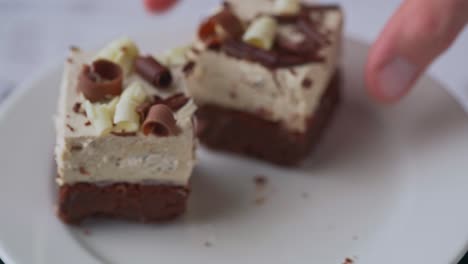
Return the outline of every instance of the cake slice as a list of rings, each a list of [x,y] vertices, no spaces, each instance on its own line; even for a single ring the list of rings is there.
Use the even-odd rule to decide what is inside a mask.
[[[294,0],[260,0],[256,1],[240,0],[231,0],[225,2],[221,9],[203,22],[199,27],[198,38],[191,53],[194,61],[187,66],[185,72],[187,85],[190,95],[198,106],[196,116],[199,124],[198,135],[201,143],[211,148],[238,153],[257,158],[281,165],[295,165],[305,158],[319,140],[321,134],[331,118],[339,100],[339,58],[342,34],[343,16],[341,9],[335,5],[307,5]]]
[[[56,126],[57,137],[55,152],[58,174],[56,181],[59,187],[58,204],[58,215],[64,222],[76,224],[89,217],[97,216],[150,222],[173,219],[185,211],[188,197],[190,192],[189,180],[195,161],[195,141],[192,119],[195,107],[191,100],[185,97],[181,66],[173,65],[166,67],[153,57],[140,55],[137,46],[129,38],[114,41],[97,53],[88,53],[72,47],[66,63],[61,87]]]

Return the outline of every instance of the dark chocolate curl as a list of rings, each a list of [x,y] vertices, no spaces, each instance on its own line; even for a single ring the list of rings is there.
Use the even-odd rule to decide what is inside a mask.
[[[231,38],[238,39],[244,34],[244,29],[242,23],[237,16],[233,14],[229,8],[224,8],[223,10],[204,21],[200,26],[198,32],[198,36],[204,43],[208,45],[212,45],[219,44],[223,38]],[[223,29],[226,36],[220,36],[216,30],[217,25]]]
[[[161,104],[156,104],[151,107],[143,124],[142,129],[144,134],[147,135],[152,134],[156,136],[164,137],[173,135],[177,134],[178,130],[175,118],[172,111],[168,106]]]
[[[245,59],[251,61],[255,61],[268,67],[274,67],[277,63],[277,56],[274,51],[269,51],[258,48],[250,45],[242,41],[240,41],[229,39],[224,42],[222,46],[222,50],[231,56],[241,59]]]
[[[185,105],[189,100],[188,96],[187,98],[183,93],[179,93],[167,98],[164,100],[166,105],[174,111],[177,111]]]
[[[144,79],[153,85],[157,87],[163,88],[167,88],[172,82],[172,76],[170,70],[166,67],[162,65],[151,56],[144,57],[138,57],[135,62],[135,69],[138,74]]]
[[[94,102],[102,101],[114,96],[118,96],[122,93],[123,73],[120,66],[108,60],[101,59],[93,62],[91,65],[84,65],[80,74],[79,74],[77,87],[89,101]]]

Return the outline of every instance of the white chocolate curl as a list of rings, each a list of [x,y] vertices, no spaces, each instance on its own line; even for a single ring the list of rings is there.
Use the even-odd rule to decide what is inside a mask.
[[[107,104],[96,103],[94,104],[87,100],[84,101],[84,107],[87,116],[90,120],[93,126],[96,130],[101,136],[110,133],[113,127],[112,116],[113,118],[113,113],[115,109],[115,102],[119,99],[117,97]]]
[[[95,60],[100,59],[106,59],[111,61],[121,66],[125,76],[132,72],[134,62],[138,55],[139,51],[137,47],[133,41],[128,38],[123,38],[114,41],[110,43],[105,47],[99,51],[95,59]]]
[[[185,126],[185,124],[191,120],[194,114],[197,109],[196,105],[194,104],[193,100],[190,100],[176,113],[175,118],[178,126],[181,127]]]
[[[273,10],[275,14],[280,15],[293,15],[299,13],[300,9],[300,1],[298,0],[276,0],[274,4]]]
[[[267,16],[263,16],[253,21],[244,34],[243,41],[259,48],[268,50],[272,47],[274,40],[276,34],[277,24],[276,20],[271,17]]]
[[[187,54],[190,48],[190,46],[180,46],[182,47],[178,47],[171,49],[164,53],[162,62],[167,66],[180,66],[186,64],[188,60],[187,58]]]
[[[147,96],[140,82],[134,82],[127,87],[123,92],[115,108],[114,121],[115,126],[114,129],[115,132],[137,132],[140,127],[140,117],[136,111],[137,107],[141,104],[146,100]]]

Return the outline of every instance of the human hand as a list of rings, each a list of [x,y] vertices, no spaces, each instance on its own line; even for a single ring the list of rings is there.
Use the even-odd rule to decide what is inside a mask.
[[[171,8],[177,1],[178,0],[144,0],[144,5],[147,11],[155,13],[161,13]]]
[[[449,47],[468,22],[468,0],[406,0],[404,2],[390,20],[379,37],[370,50],[366,67],[365,76],[368,89],[371,95],[381,102],[392,103],[398,101],[408,92],[419,77],[435,59]]]

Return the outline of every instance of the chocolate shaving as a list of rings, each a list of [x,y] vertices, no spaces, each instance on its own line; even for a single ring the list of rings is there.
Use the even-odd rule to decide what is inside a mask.
[[[91,174],[82,166],[80,166],[79,169],[80,174],[89,176]]]
[[[254,177],[254,182],[257,188],[261,188],[267,185],[268,181],[267,177],[262,175],[258,175]]]
[[[123,137],[128,137],[135,136],[138,134],[135,132],[114,132],[114,131],[110,133],[113,135]]]
[[[312,85],[312,81],[311,79],[306,77],[302,82],[302,87],[306,89],[309,89]]]
[[[142,127],[143,133],[146,135],[152,134],[156,136],[164,137],[174,135],[178,132],[177,124],[172,111],[168,106],[161,104],[156,104],[151,107],[145,120]]]
[[[140,121],[140,123],[144,122],[145,119],[149,110],[153,104],[153,103],[149,101],[145,101],[136,108],[136,112],[138,113]]]
[[[72,145],[70,150],[73,151],[79,151],[83,149],[84,148],[80,145]]]
[[[179,93],[165,99],[164,102],[173,112],[177,111],[185,105],[189,100],[188,96],[187,98],[183,93]]]
[[[144,79],[153,85],[160,88],[166,88],[170,86],[172,82],[172,75],[169,69],[161,64],[155,59],[151,56],[144,57],[138,57],[135,62],[135,69],[138,74]]]
[[[92,124],[91,121],[87,121],[87,123],[86,121],[84,125],[86,126],[90,126]]]
[[[73,111],[78,114],[81,112],[81,104],[80,102],[76,102],[73,107]]]
[[[225,53],[231,56],[241,59],[245,59],[251,61],[255,61],[260,63],[268,67],[274,67],[277,63],[277,55],[273,51],[269,51],[258,48],[250,45],[242,41],[238,41],[231,39],[224,42],[221,48]]]
[[[193,70],[195,66],[195,62],[191,61],[187,62],[183,67],[183,69],[182,69],[186,76],[189,76]]]
[[[195,55],[198,55],[200,52],[200,50],[194,47],[192,47],[191,50]]]
[[[149,101],[146,101],[139,106],[137,108],[137,113],[139,114],[141,122],[144,122],[151,107],[154,105],[160,104],[165,105],[170,108],[173,112],[177,111],[185,105],[189,100],[183,93],[179,93],[171,96],[165,99],[161,98],[160,96],[156,95],[153,97],[153,102]]]
[[[101,59],[93,62],[91,65],[84,65],[82,70],[78,78],[78,90],[82,92],[85,97],[92,102],[102,101],[111,97],[120,95],[122,93],[123,73],[120,66],[108,60]]]
[[[206,44],[220,43],[222,39],[229,38],[239,39],[243,35],[244,29],[241,21],[230,9],[225,7],[218,13],[212,16],[203,22],[200,26],[198,31],[198,35],[201,40]],[[221,33],[216,31],[216,26],[218,26],[224,31]]]
[[[323,58],[318,56],[312,52],[310,52],[307,54],[294,54],[282,51],[283,50],[264,50],[250,45],[241,41],[231,40],[226,40],[223,44],[221,48],[227,55],[240,59],[244,59],[250,61],[260,63],[266,67],[271,68],[287,67],[304,64],[312,61],[319,62],[323,61]]]

